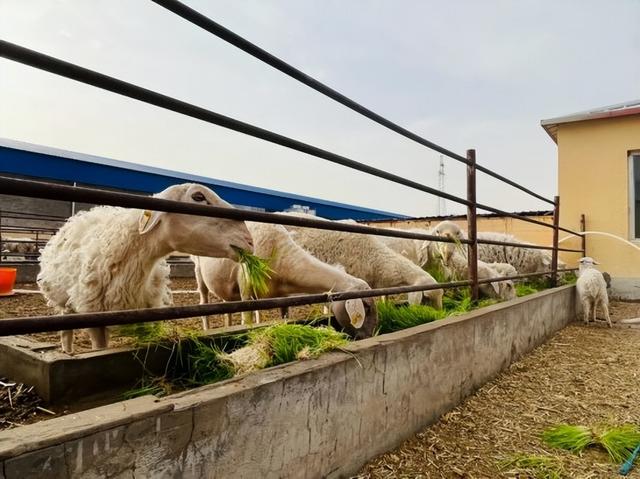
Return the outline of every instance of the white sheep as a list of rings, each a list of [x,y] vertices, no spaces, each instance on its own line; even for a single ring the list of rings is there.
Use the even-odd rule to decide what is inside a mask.
[[[585,323],[589,323],[589,318],[592,316],[595,322],[598,306],[602,309],[609,327],[613,327],[611,321],[608,309],[608,304],[607,285],[602,273],[593,266],[599,264],[590,257],[584,257],[579,260],[579,272],[576,287],[583,309],[583,319]]]
[[[507,277],[516,276],[519,274],[515,267],[508,263],[495,262],[493,263],[486,263],[489,267],[495,271],[502,277]]]
[[[388,247],[376,237],[369,235],[336,231],[294,227],[287,227],[296,243],[323,262],[343,267],[347,273],[362,279],[368,283],[370,287],[375,289],[388,287],[420,285],[431,286],[437,283],[434,278],[418,266]],[[442,309],[443,289],[432,290],[409,293],[409,303],[414,304],[421,304],[425,299],[438,309]],[[290,213],[294,215],[318,219],[319,218],[298,213]]]
[[[4,236],[2,239],[2,253],[15,253],[10,256],[8,255],[3,255],[3,260],[15,261],[16,260],[24,260],[28,257],[34,257],[38,252],[38,247],[34,239],[27,237],[10,237]],[[21,254],[25,256],[17,256],[14,254]]]
[[[550,270],[552,261],[551,252],[547,250],[500,245],[485,244],[478,243],[478,258],[488,263],[507,263],[513,265],[518,273],[522,274],[542,272]],[[494,232],[479,232],[477,235],[479,239],[526,244],[512,235]],[[567,265],[558,259],[558,269],[565,269]]]
[[[254,254],[270,259],[270,266],[273,271],[268,282],[269,291],[267,297],[287,296],[306,293],[311,294],[329,292],[360,291],[370,289],[369,285],[363,280],[350,275],[341,269],[322,262],[303,249],[293,241],[290,234],[283,226],[270,224],[247,222],[247,226],[254,240]],[[199,257],[192,257],[196,266],[196,275],[201,304],[207,303],[209,292],[226,301],[251,298],[251,292],[246,289],[242,270],[237,263],[226,259]],[[372,336],[378,321],[374,299],[370,298],[363,298],[331,303],[331,308],[338,322],[348,334],[359,339]],[[242,314],[246,323],[250,318],[250,314]],[[208,326],[205,321],[204,328]]]
[[[382,242],[396,252],[402,255],[420,267],[428,269],[432,267],[439,268],[445,262],[447,262],[458,246],[456,243],[448,243],[425,240],[418,240],[405,238],[377,236]],[[450,221],[443,221],[430,229],[416,228],[400,231],[406,231],[450,238],[458,241],[464,238],[464,233],[458,225]],[[393,230],[400,230],[395,228],[389,228]]]
[[[513,281],[509,280],[499,281],[500,282],[483,283],[479,284],[479,292],[486,297],[504,300],[510,300],[516,298],[516,293]],[[467,257],[459,252],[455,252],[446,264],[444,270],[445,276],[448,281],[452,281],[465,280],[469,279],[469,274],[468,261]],[[494,269],[488,264],[482,261],[478,260],[478,280],[499,278],[504,275]]]
[[[51,239],[43,250],[40,261],[41,269],[37,280],[40,288],[49,305],[59,313],[80,313],[166,306],[172,302],[169,281],[169,267],[163,259],[173,251],[237,259],[236,248],[252,250],[252,241],[244,222],[226,219],[152,211],[100,206],[73,216]],[[170,200],[232,208],[208,188],[195,184],[172,185],[154,197]],[[93,349],[108,347],[108,333],[106,327],[88,328]],[[61,331],[62,348],[66,352],[73,353],[73,330]]]

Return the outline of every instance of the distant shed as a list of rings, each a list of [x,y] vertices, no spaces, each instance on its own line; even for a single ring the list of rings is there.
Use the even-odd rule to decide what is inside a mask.
[[[0,139],[0,174],[110,189],[144,193],[155,193],[173,184],[187,182],[197,182],[210,187],[224,199],[235,205],[265,211],[280,211],[297,206],[314,210],[318,216],[333,219],[373,220],[399,218],[407,218],[403,215],[282,192],[158,168],[5,139]],[[7,210],[19,208],[39,213],[67,216],[71,213],[69,203],[44,201],[37,202],[0,195],[0,209]]]

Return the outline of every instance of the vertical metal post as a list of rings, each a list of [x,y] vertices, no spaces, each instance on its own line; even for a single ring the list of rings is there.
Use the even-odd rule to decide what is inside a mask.
[[[586,253],[586,235],[583,234],[581,237],[581,241],[582,255],[583,257],[587,256]],[[581,214],[580,225],[580,231],[585,233],[586,229],[586,219],[585,214]]]
[[[552,261],[551,267],[552,269],[551,282],[551,286],[553,287],[557,286],[558,255],[559,239],[559,226],[560,204],[560,197],[555,195],[554,200],[553,230],[553,240]]]
[[[469,279],[471,282],[471,297],[473,301],[479,300],[478,277],[478,262],[477,239],[476,191],[476,153],[474,149],[470,149],[466,151],[466,156],[469,161],[467,168],[467,199],[469,203],[467,210],[467,220],[468,238],[470,242],[468,246],[468,259]]]

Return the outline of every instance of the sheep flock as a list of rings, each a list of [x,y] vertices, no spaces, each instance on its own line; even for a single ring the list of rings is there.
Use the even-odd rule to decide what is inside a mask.
[[[72,216],[49,241],[41,252],[38,284],[48,304],[59,314],[107,311],[167,306],[172,304],[167,256],[176,251],[190,255],[194,263],[201,304],[209,303],[211,295],[221,301],[249,299],[253,296],[243,285],[243,271],[238,262],[238,250],[244,250],[269,259],[271,269],[267,297],[333,292],[361,291],[398,286],[426,286],[426,290],[409,293],[408,298],[410,304],[426,304],[442,310],[444,290],[437,288],[438,282],[469,279],[469,265],[464,245],[460,244],[466,233],[453,222],[444,221],[429,229],[414,229],[410,231],[448,238],[451,242],[438,242],[287,226],[134,209],[100,206]],[[479,249],[478,278],[490,280],[522,273],[548,271],[550,261],[549,255],[536,249],[481,245]],[[377,323],[376,303],[372,298],[332,302],[328,307],[346,333],[357,339],[373,336]],[[233,208],[209,189],[197,184],[173,185],[154,196],[163,199]],[[500,300],[509,300],[516,297],[514,281],[500,280],[482,284],[480,291],[483,296]],[[93,349],[108,347],[109,329],[102,327],[88,329]],[[73,353],[73,330],[61,331],[62,348],[66,352]],[[481,233],[478,238],[517,242],[517,238],[497,233]],[[252,322],[257,314],[243,313],[243,322]],[[208,328],[207,319],[203,317],[203,327]]]

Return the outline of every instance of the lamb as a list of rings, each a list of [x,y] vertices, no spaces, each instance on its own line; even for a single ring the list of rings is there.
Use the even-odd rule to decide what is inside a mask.
[[[583,320],[587,325],[591,314],[595,322],[598,306],[602,309],[609,327],[613,327],[611,321],[608,309],[608,304],[607,285],[602,273],[593,266],[598,263],[590,257],[584,257],[579,260],[579,272],[576,287],[583,309]]]
[[[292,240],[290,233],[281,225],[246,222],[254,241],[256,255],[271,258],[270,265],[273,272],[268,283],[270,297],[285,296],[306,293],[312,294],[333,291],[361,291],[371,289],[365,281],[348,274],[339,268],[325,264],[304,250]],[[251,294],[246,288],[241,269],[237,263],[227,259],[200,257],[192,257],[196,266],[196,275],[201,304],[207,303],[209,290],[221,299],[227,301],[250,298]],[[358,339],[372,336],[377,325],[377,312],[373,298],[363,298],[331,303],[331,308],[338,322],[348,334]],[[242,313],[245,321],[250,318],[250,314]]]
[[[500,282],[482,283],[478,286],[481,294],[487,297],[504,300],[510,300],[516,298],[516,293],[513,281],[509,280],[499,281]],[[454,281],[469,278],[468,260],[466,256],[456,251],[445,265],[444,271],[446,279],[450,281]],[[502,276],[506,276],[492,268],[490,265],[482,261],[478,260],[478,280],[498,278]]]
[[[294,227],[287,227],[296,243],[323,262],[343,267],[347,273],[362,279],[372,288],[379,288],[400,286],[419,285],[431,286],[437,283],[434,278],[418,266],[388,247],[377,237],[362,234]],[[409,293],[409,303],[414,304],[420,304],[425,300],[438,309],[442,309],[443,289],[432,290]],[[294,212],[293,215],[318,219],[319,218]]]
[[[407,238],[387,237],[380,236],[379,239],[386,245],[397,253],[402,255],[417,265],[423,268],[438,267],[444,262],[447,262],[456,249],[456,243],[443,243],[434,241],[422,240],[416,240]],[[449,221],[444,221],[430,229],[425,229],[417,228],[406,230],[407,231],[445,237],[457,240],[463,239],[464,234],[460,227],[454,223]]]
[[[174,251],[203,255],[238,259],[237,248],[252,251],[252,239],[243,221],[152,211],[100,206],[71,217],[51,239],[43,250],[40,261],[41,267],[37,282],[48,304],[59,313],[80,313],[166,306],[172,303],[169,286],[169,268],[164,258]],[[188,183],[169,187],[154,196],[163,199],[224,207],[233,207],[202,185]],[[106,327],[88,328],[93,349],[105,348],[108,344],[108,333]],[[73,330],[61,331],[62,351],[73,353]]]

